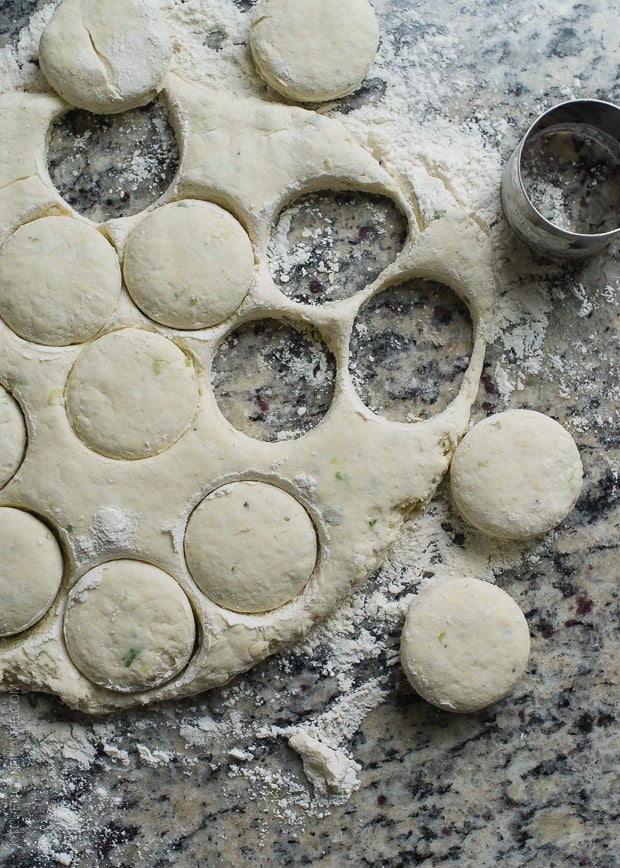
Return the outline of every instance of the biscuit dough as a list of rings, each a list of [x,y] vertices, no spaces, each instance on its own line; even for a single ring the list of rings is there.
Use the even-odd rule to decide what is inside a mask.
[[[226,211],[211,203],[192,200],[182,200],[164,206],[148,215],[129,236],[124,255],[123,271],[128,290],[136,303],[150,318],[161,324],[182,329],[200,329],[217,324],[232,314],[246,295],[254,278],[254,258],[251,242],[241,225]]]
[[[125,692],[148,689],[166,682],[186,666],[193,649],[195,638],[195,624],[192,610],[186,595],[172,577],[153,565],[134,560],[122,559],[99,566],[88,572],[74,588],[69,598],[64,624],[64,637],[73,662],[91,680],[102,687]]]
[[[77,590],[68,610],[63,592],[57,608],[29,630],[0,643],[1,687],[52,691],[70,705],[94,713],[195,694],[223,683],[302,635],[340,604],[351,589],[376,569],[409,511],[423,509],[446,473],[454,447],[466,429],[478,385],[495,297],[488,233],[442,188],[441,216],[423,223],[412,191],[396,182],[338,121],[313,112],[196,87],[170,73],[164,90],[183,157],[177,179],[152,212],[187,198],[212,203],[234,215],[250,237],[256,263],[255,276],[242,304],[220,324],[199,330],[174,330],[147,319],[125,289],[110,319],[95,339],[81,346],[49,347],[25,341],[0,320],[0,381],[10,387],[28,422],[28,443],[23,463],[0,491],[0,507],[20,503],[46,517],[66,552],[68,593],[99,565],[117,558],[146,563],[167,575],[161,598],[167,600],[170,583],[189,600],[197,625],[195,648],[165,660],[158,639],[153,670],[123,664],[108,645],[98,657],[97,642],[106,640],[95,589],[78,605]],[[474,330],[473,350],[458,393],[443,411],[415,424],[390,422],[364,407],[348,371],[348,335],[360,309],[376,292],[415,277],[429,277],[452,288],[469,308]],[[365,289],[327,306],[300,306],[280,292],[270,274],[268,253],[271,229],[284,207],[312,190],[359,190],[391,197],[410,223],[403,251]],[[302,437],[265,443],[237,431],[219,412],[210,382],[212,360],[226,337],[243,324],[266,317],[316,332],[335,358],[337,369],[333,399],[323,419]],[[299,584],[276,596],[276,609],[244,613],[217,603],[204,593],[188,568],[186,534],[191,515],[212,491],[240,481],[272,486],[291,498],[304,517],[291,544],[289,569],[301,551]],[[0,97],[0,130],[14,146],[0,153],[0,239],[35,218],[57,214],[77,220],[43,172],[47,126],[67,108],[53,95],[23,93]],[[140,217],[109,221],[98,228],[122,257],[125,244]],[[141,636],[154,628],[147,608],[137,608],[133,623]],[[83,646],[71,625],[81,609]]]
[[[259,482],[241,481],[215,489],[193,513],[188,524],[185,540],[185,552],[190,574],[204,593],[217,604],[236,612],[255,613],[269,611],[287,603],[301,591],[313,571],[317,556],[317,538],[311,519],[295,498],[277,487]]]
[[[250,40],[250,47],[257,70],[262,78],[279,93],[289,98],[305,102],[320,102],[344,96],[357,88],[365,77],[376,53],[379,35],[377,22],[370,4],[364,0],[260,0],[254,10]]]
[[[114,311],[121,293],[121,273],[116,251],[100,232],[80,220],[60,216],[40,218],[18,228],[6,241],[0,251],[0,315],[15,332],[27,340],[47,345],[60,346],[85,342],[97,334]]]
[[[573,508],[581,491],[583,471],[578,449],[569,432],[551,418],[532,410],[511,410],[488,417],[473,427],[456,449],[450,472],[450,485],[455,504],[465,519],[475,527],[492,536],[507,539],[526,539],[546,533],[561,522]]]
[[[24,419],[19,407],[10,394],[0,385],[0,488],[6,484],[17,470],[21,462],[26,448],[27,436]]]
[[[14,508],[0,507],[0,637],[11,636],[23,631],[40,620],[50,607],[59,589],[63,574],[64,564],[61,550],[53,534],[45,524],[28,512]]]
[[[198,400],[198,387],[192,362],[186,354],[167,338],[144,330],[126,329],[110,333],[92,343],[81,352],[68,380],[66,393],[67,411],[75,431],[87,446],[112,458],[138,459],[150,456],[173,444],[188,427],[196,411]]]
[[[68,103],[91,112],[114,113],[144,105],[152,99],[162,87],[171,54],[169,32],[156,0],[62,0],[42,35],[39,50],[40,65],[51,86]]]
[[[414,690],[430,703],[445,710],[464,713],[476,711],[496,702],[511,692],[525,670],[529,656],[530,640],[527,622],[516,602],[505,592],[496,586],[478,579],[459,578],[438,580],[422,588],[410,604],[401,640],[401,663]]]

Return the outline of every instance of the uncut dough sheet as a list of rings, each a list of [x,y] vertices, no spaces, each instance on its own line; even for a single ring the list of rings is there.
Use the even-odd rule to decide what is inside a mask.
[[[0,320],[0,381],[21,408],[29,432],[26,452],[17,472],[0,491],[0,506],[20,507],[40,517],[56,535],[64,557],[62,584],[48,612],[32,627],[0,641],[1,688],[35,689],[56,694],[71,706],[93,713],[193,694],[224,683],[301,635],[340,604],[352,587],[374,571],[408,513],[427,504],[447,470],[453,449],[466,429],[482,366],[494,299],[488,236],[478,223],[455,204],[425,223],[420,216],[414,191],[400,187],[339,123],[311,111],[268,103],[252,98],[235,99],[190,84],[170,73],[163,93],[180,142],[181,166],[173,185],[149,211],[171,202],[192,199],[211,201],[231,212],[247,231],[254,250],[255,274],[251,288],[238,309],[221,324],[196,331],[171,329],[149,320],[132,301],[125,287],[115,310],[98,335],[137,328],[182,350],[197,387],[189,419],[164,437],[155,454],[126,460],[103,454],[71,423],[67,391],[71,373],[89,344],[49,347],[25,341]],[[422,422],[389,422],[366,408],[355,391],[348,371],[348,342],[354,320],[363,303],[382,289],[416,277],[438,280],[453,289],[469,307],[474,333],[472,354],[458,394],[444,411]],[[186,564],[185,531],[194,509],[211,493],[226,484],[248,480],[275,487],[293,497],[305,512],[316,534],[316,560],[306,583],[292,599],[265,613],[234,611],[216,603],[196,584]],[[305,193],[320,190],[352,190],[384,195],[394,200],[408,219],[409,231],[403,250],[371,285],[347,299],[319,306],[297,305],[280,292],[270,274],[266,255],[272,228],[282,208]],[[66,641],[65,620],[99,566],[120,558],[146,562],[168,575],[187,597],[195,622],[195,643],[181,669],[176,662],[152,687],[146,675],[124,690],[95,683],[75,664]],[[323,420],[303,437],[279,442],[262,442],[235,430],[218,409],[209,380],[213,356],[222,339],[240,324],[265,317],[312,328],[337,361],[334,398]],[[53,213],[84,221],[61,199],[45,169],[45,139],[49,124],[70,108],[55,96],[20,93],[0,97],[0,121],[6,145],[0,155],[0,243],[25,222]],[[142,213],[96,226],[113,246],[121,262],[128,234],[146,214]],[[135,409],[134,426],[153,423],[147,399]],[[133,665],[134,649],[118,648],[119,656]],[[165,394],[166,408],[174,407],[176,393]],[[295,538],[288,540],[295,559]]]

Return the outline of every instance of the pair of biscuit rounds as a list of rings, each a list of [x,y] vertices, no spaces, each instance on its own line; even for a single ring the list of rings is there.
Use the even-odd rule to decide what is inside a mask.
[[[171,57],[171,39],[157,0],[63,0],[44,32],[40,44],[40,65],[52,87],[70,104],[93,112],[116,113],[147,104],[162,88]],[[344,96],[357,88],[367,73],[378,47],[378,25],[368,0],[260,0],[255,6],[250,34],[250,48],[258,74],[282,96],[305,102],[320,102]]]
[[[490,583],[471,578],[435,581],[422,588],[410,605],[401,641],[401,662],[411,684],[422,697],[438,707],[454,712],[472,712],[491,704],[510,693],[525,670],[529,654],[530,640],[526,619],[515,601],[505,592]],[[551,418],[531,410],[513,410],[491,416],[472,428],[455,451],[450,472],[451,491],[457,508],[470,524],[489,535],[508,540],[524,540],[541,535],[559,524],[575,505],[581,489],[582,467],[579,453],[571,435]]]

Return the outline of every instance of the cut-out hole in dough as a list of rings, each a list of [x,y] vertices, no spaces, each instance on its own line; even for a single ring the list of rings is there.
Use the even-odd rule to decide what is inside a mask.
[[[356,389],[362,400],[372,411],[393,421],[407,422],[427,418],[445,409],[458,393],[472,350],[473,340],[471,320],[467,308],[450,288],[431,280],[415,279],[378,293],[363,307],[354,324],[350,344],[350,373]]]
[[[12,396],[0,385],[0,488],[7,484],[17,471],[23,459],[27,443],[27,431],[22,411]]]
[[[282,321],[270,319],[247,322],[232,333],[222,342],[213,361],[211,383],[221,412],[235,428],[256,439],[267,441],[287,440],[303,435],[317,425],[326,413],[333,398],[336,364],[333,355],[314,332],[298,325],[294,327]]]
[[[194,200],[181,200],[156,209],[140,222],[130,235],[125,250],[123,270],[128,290],[136,303],[144,313],[158,323],[181,329],[199,329],[217,324],[233,313],[246,295],[254,279],[254,258],[252,244],[244,229],[232,215],[215,204]]]
[[[138,459],[154,455],[173,445],[186,430],[196,412],[199,396],[196,373],[192,362],[174,343],[160,335],[144,330],[129,328],[103,336],[83,349],[72,370],[66,388],[66,403],[69,420],[80,439],[90,448],[111,458]]]
[[[121,692],[133,692],[158,686],[172,679],[187,665],[195,645],[196,629],[192,608],[186,595],[174,578],[153,565],[138,560],[123,559],[109,562],[90,570],[78,583],[70,594],[64,624],[64,633],[69,653],[75,665],[85,676],[98,685]]]
[[[115,115],[98,115],[77,109],[69,112],[50,128],[48,138],[47,161],[51,180],[67,203],[77,211],[97,222],[139,213],[157,200],[171,184],[179,165],[179,153],[176,138],[163,100],[158,98],[146,106]]]
[[[30,513],[20,509],[1,507],[0,512],[0,636],[11,636],[23,631],[40,620],[50,607],[60,587],[64,569],[63,555],[55,536],[45,524]]]
[[[18,228],[6,241],[0,252],[0,315],[15,332],[27,340],[46,345],[61,346],[84,342],[96,335],[113,312],[121,292],[121,272],[116,252],[109,242],[91,225],[74,218],[54,216],[37,219]]]
[[[283,293],[295,301],[306,304],[317,305],[350,297],[373,282],[386,267],[394,261],[404,246],[408,228],[408,220],[392,199],[359,191],[353,192],[322,191],[308,194],[293,202],[280,213],[270,242],[269,259],[272,276]]]
[[[286,604],[302,590],[313,571],[317,555],[317,540],[313,524],[307,512],[295,498],[274,485],[250,481],[241,481],[220,487],[205,498],[190,517],[185,540],[185,552],[189,571],[203,593],[220,606],[236,612],[257,613],[268,611]]]

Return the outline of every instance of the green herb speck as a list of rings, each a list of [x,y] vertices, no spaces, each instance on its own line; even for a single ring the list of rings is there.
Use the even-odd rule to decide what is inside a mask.
[[[74,532],[74,526],[70,524],[68,524],[65,528],[66,532],[70,534]]]
[[[152,368],[154,373],[159,376],[163,371],[170,363],[169,361],[162,359],[156,358],[152,360]]]
[[[190,368],[192,363],[191,364],[191,360],[187,357],[185,359],[185,366],[188,368]]]
[[[434,212],[433,217],[434,220],[438,220],[446,216],[446,210],[444,209],[439,209]]]
[[[131,647],[124,656],[123,659],[124,666],[128,668],[132,665],[135,660],[141,653],[142,649],[134,647]]]
[[[370,526],[371,528],[375,526],[377,522],[377,518],[373,518],[368,521],[369,528]]]
[[[192,306],[192,307],[197,305],[198,303],[198,298],[195,296],[190,296],[189,301],[189,305]]]
[[[350,479],[349,475],[346,472],[342,471],[336,471],[335,476],[336,480],[341,481],[346,481]]]
[[[439,642],[442,642],[446,635],[447,630],[444,630],[440,632],[437,637]]]
[[[493,427],[494,427],[498,430],[502,429],[502,425],[501,421],[498,420],[493,423]]]
[[[233,563],[230,568],[231,573],[236,573],[238,569],[238,565],[234,564]]]

